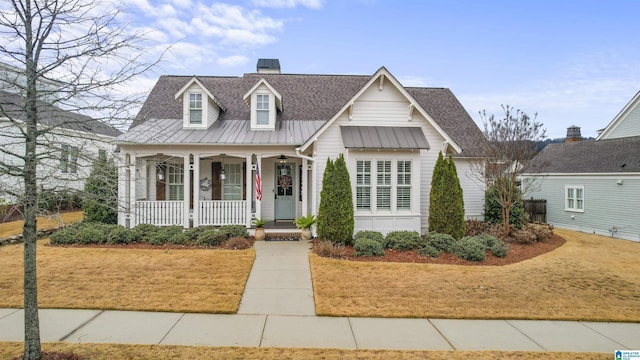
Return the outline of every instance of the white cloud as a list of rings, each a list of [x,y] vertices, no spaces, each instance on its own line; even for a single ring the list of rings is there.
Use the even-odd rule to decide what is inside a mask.
[[[249,59],[245,56],[241,55],[233,55],[228,57],[220,58],[218,59],[218,63],[220,66],[229,67],[235,67],[242,66],[248,63]]]
[[[427,87],[434,82],[430,81],[431,80],[424,77],[414,76],[400,76],[396,78],[398,79],[398,81],[405,87]]]
[[[281,8],[293,8],[298,6],[302,6],[314,9],[318,9],[322,8],[323,4],[323,0],[253,0],[253,4],[258,7]]]

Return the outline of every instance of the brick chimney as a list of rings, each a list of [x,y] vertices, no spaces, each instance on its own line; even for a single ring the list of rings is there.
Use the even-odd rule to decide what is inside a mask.
[[[257,73],[262,74],[280,74],[281,72],[280,66],[279,59],[258,59],[257,68]]]
[[[566,143],[573,142],[582,141],[583,139],[581,135],[581,128],[577,126],[573,125],[567,128],[567,134],[565,140]]]

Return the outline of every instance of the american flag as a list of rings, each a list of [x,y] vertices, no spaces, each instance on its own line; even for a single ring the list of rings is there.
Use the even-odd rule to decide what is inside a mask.
[[[256,199],[260,201],[262,200],[261,178],[259,167],[259,165],[257,162],[256,165],[256,176],[255,174],[256,180],[255,178],[256,184]]]

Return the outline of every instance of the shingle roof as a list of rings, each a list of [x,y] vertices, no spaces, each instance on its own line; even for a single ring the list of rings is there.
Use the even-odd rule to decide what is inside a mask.
[[[531,162],[525,172],[530,173],[615,173],[640,172],[640,136],[605,140],[573,142],[547,145]]]
[[[243,95],[262,78],[267,81],[282,95],[284,111],[277,113],[277,121],[297,121],[301,120],[320,121],[327,121],[334,117],[343,106],[356,95],[373,76],[367,75],[322,75],[288,74],[262,74],[253,73],[238,77],[198,76],[198,80],[218,99],[227,107],[227,111],[221,112],[217,122],[232,120],[250,120],[250,108],[243,100]],[[420,105],[463,150],[458,156],[471,157],[480,157],[484,155],[483,147],[486,142],[484,136],[450,90],[441,88],[407,88],[408,92],[413,96]],[[130,131],[146,121],[162,119],[179,119],[181,124],[183,107],[181,103],[174,96],[193,76],[174,76],[166,75],[160,77],[131,126]],[[127,137],[131,142],[136,140]]]
[[[54,127],[58,126],[62,128],[102,135],[115,137],[121,134],[122,132],[111,126],[87,116],[73,112],[64,110],[44,102],[37,102],[39,117],[39,121],[42,125]],[[26,117],[23,109],[23,105],[25,100],[21,95],[15,94],[0,90],[0,117],[7,117],[24,121]]]

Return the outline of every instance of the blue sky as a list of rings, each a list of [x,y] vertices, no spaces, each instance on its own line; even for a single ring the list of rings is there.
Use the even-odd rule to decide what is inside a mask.
[[[596,136],[596,130],[605,127],[622,108],[640,89],[640,0],[519,0],[515,1],[461,0],[384,1],[378,0],[255,0],[218,2],[195,0],[124,0],[126,21],[133,27],[146,30],[157,49],[173,44],[162,63],[147,80],[138,82],[139,86],[150,88],[160,74],[240,76],[244,73],[253,72],[258,58],[279,58],[284,73],[372,74],[383,65],[406,86],[446,87],[451,89],[474,119],[480,124],[479,111],[484,109],[499,116],[501,104],[508,104],[531,114],[538,112],[538,120],[545,125],[549,137],[563,137],[569,125],[581,125],[583,136]]]

